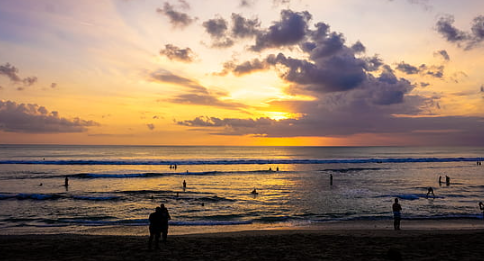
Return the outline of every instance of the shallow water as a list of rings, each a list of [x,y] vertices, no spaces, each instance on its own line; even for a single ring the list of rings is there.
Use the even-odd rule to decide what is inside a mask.
[[[291,225],[302,226],[331,221],[391,219],[391,203],[396,196],[401,199],[405,219],[421,219],[482,218],[477,204],[484,195],[484,167],[477,165],[475,161],[484,161],[484,148],[473,148],[347,147],[184,147],[132,146],[64,146],[0,145],[0,229],[17,233],[46,229],[56,232],[83,230],[90,227],[100,228],[114,226],[147,226],[147,216],[161,203],[165,203],[172,217],[171,225],[181,227],[206,226],[241,226],[272,227]],[[425,198],[428,186],[433,186],[436,198]],[[446,175],[451,178],[450,184],[438,183],[439,175],[445,180]],[[65,177],[69,178],[69,187],[64,186]],[[257,196],[249,193],[255,188],[258,192]],[[187,188],[183,190],[182,181],[187,181]],[[177,169],[169,168],[176,163]],[[329,183],[333,175],[333,185]]]

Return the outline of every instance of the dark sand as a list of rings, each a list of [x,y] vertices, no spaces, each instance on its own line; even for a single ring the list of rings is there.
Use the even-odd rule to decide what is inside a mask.
[[[343,228],[305,229],[291,230],[285,229],[229,232],[225,233],[195,234],[170,236],[166,245],[161,244],[161,250],[148,251],[147,245],[148,236],[90,235],[60,234],[50,235],[0,235],[0,260],[73,260],[77,261],[98,260],[268,260],[395,260],[399,254],[405,260],[484,260],[484,231],[481,224],[474,225],[461,222],[461,226],[453,222],[443,224],[426,221],[427,225],[420,228],[395,231],[377,226],[378,222],[370,223],[377,229],[372,229],[368,222],[363,224],[364,229],[355,225]],[[484,223],[480,220],[475,222]],[[444,229],[434,229],[440,227]]]

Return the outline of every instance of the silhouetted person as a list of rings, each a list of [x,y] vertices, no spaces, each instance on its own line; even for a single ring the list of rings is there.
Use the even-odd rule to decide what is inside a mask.
[[[483,220],[484,218],[484,206],[483,202],[479,202],[479,207],[482,212],[483,210]]]
[[[426,197],[427,199],[429,196],[429,194],[432,194],[433,198],[435,198],[435,195],[432,187],[428,187],[428,191]]]
[[[255,195],[259,194],[258,193],[255,188],[254,189],[251,193],[251,194]]]
[[[168,227],[168,222],[171,218],[170,214],[169,214],[168,210],[163,204],[160,205],[161,211],[161,231],[163,243],[167,243]]]
[[[333,183],[333,176],[334,175],[330,174],[330,184],[332,187]]]
[[[183,189],[185,192],[186,188],[186,182],[184,179],[183,184]]]
[[[150,224],[149,227],[150,236],[149,239],[149,250],[153,249],[152,248],[152,242],[154,237],[155,241],[155,249],[159,249],[159,241],[161,234],[162,230],[162,226],[161,207],[156,207],[155,212],[150,214],[149,219]]]
[[[64,186],[67,187],[69,186],[69,180],[67,176],[66,175],[65,180]]]
[[[392,208],[394,216],[394,229],[396,230],[400,230],[401,212],[402,208],[400,204],[398,202],[398,198],[395,198],[395,201],[393,205],[392,204]]]
[[[439,184],[441,187],[442,181],[442,176],[439,176]]]
[[[449,178],[446,174],[446,186],[449,186],[450,184],[450,176]]]

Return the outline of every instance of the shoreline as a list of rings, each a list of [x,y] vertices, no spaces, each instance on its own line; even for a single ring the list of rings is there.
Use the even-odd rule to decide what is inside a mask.
[[[248,230],[242,231],[177,235],[169,235],[167,244],[160,244],[162,249],[148,250],[148,235],[95,235],[63,234],[39,235],[0,235],[0,250],[4,260],[71,260],[75,261],[98,260],[231,260],[388,260],[480,260],[484,254],[484,229],[480,227],[473,229],[411,229],[398,231],[381,229],[354,229],[350,227],[327,230],[299,229]]]
[[[261,231],[269,233],[288,231],[297,231],[301,232],[310,231],[322,233],[335,233],[351,234],[356,231],[393,231],[393,219],[386,219],[384,220],[361,220],[296,223],[251,224],[233,225],[189,226],[170,226],[169,233],[170,236],[215,234],[234,233],[242,233],[254,231]],[[67,235],[120,236],[144,236],[148,235],[148,226],[87,226],[85,227],[43,227],[39,228],[25,227],[5,228],[0,231],[0,236],[43,235],[54,235],[58,234]],[[484,231],[484,219],[459,218],[457,219],[403,219],[401,225],[401,231],[424,231],[438,233],[443,233],[447,231],[473,231],[477,232]]]

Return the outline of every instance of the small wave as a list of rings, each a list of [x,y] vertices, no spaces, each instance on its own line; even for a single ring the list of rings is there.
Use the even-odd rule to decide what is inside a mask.
[[[320,171],[324,171],[337,172],[343,173],[352,172],[357,172],[361,171],[370,170],[377,171],[383,169],[381,168],[344,168],[342,169],[324,169]]]
[[[243,160],[239,159],[227,160],[190,160],[170,161],[148,160],[0,160],[0,164],[24,164],[47,165],[176,165],[243,165],[282,164],[332,164],[345,163],[349,164],[356,163],[407,163],[430,162],[469,162],[484,161],[484,157],[473,157],[471,158],[459,157],[453,158],[373,158],[351,159],[295,159],[289,160],[247,159]]]
[[[210,226],[227,225],[225,226],[231,225],[235,225],[252,224],[252,221],[174,221],[169,223],[170,225],[177,226]]]
[[[26,193],[20,193],[18,194],[0,194],[0,200],[12,199],[23,200],[52,200],[65,199],[84,200],[101,201],[116,200],[121,198],[117,196],[98,196],[78,195],[56,194],[48,194]]]

